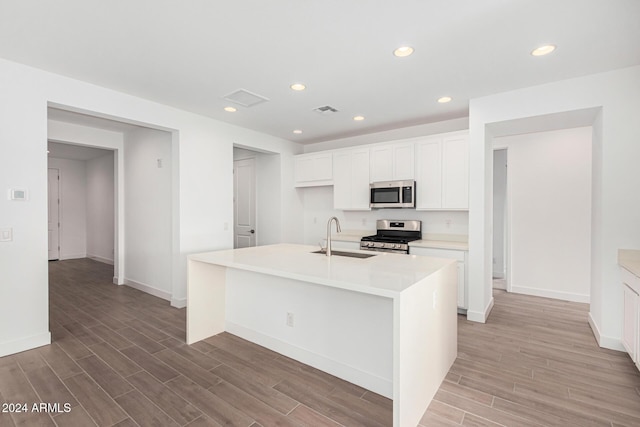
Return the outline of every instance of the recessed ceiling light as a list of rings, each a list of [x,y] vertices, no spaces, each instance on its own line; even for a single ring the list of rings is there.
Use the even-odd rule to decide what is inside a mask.
[[[447,103],[451,101],[453,99],[449,96],[442,96],[444,97],[440,97],[437,101],[439,103]]]
[[[361,121],[365,119],[364,116],[358,115],[359,116],[354,116],[353,119],[355,121]]]
[[[531,55],[536,56],[543,56],[548,54],[552,52],[556,49],[556,45],[545,45],[537,48],[532,51],[531,50]]]
[[[411,55],[414,51],[413,47],[407,46],[403,46],[394,50],[393,54],[397,57],[405,57]]]
[[[300,83],[295,83],[291,85],[290,88],[295,91],[302,91],[306,89],[306,87],[304,84]]]
[[[297,134],[302,134],[302,130],[297,129],[292,131],[294,132],[292,133]]]
[[[228,106],[223,108],[225,109],[224,110],[228,112],[235,112],[238,110],[234,107]]]

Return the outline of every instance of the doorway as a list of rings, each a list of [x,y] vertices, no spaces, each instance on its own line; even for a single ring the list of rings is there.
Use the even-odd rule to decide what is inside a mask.
[[[49,260],[65,260],[79,258],[90,258],[114,266],[115,242],[114,212],[115,200],[114,151],[92,147],[72,145],[49,141],[48,146],[48,224]]]

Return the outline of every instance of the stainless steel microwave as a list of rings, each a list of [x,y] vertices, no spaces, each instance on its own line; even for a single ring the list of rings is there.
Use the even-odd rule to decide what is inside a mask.
[[[415,208],[415,181],[411,180],[406,180],[402,181],[389,181],[370,183],[370,208]]]

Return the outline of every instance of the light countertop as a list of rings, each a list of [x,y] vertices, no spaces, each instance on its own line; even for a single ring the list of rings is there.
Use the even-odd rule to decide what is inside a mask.
[[[420,256],[377,252],[371,258],[361,259],[334,255],[330,257],[312,252],[318,250],[316,246],[289,244],[278,244],[265,246],[217,251],[190,255],[189,260],[196,261],[308,282],[376,295],[394,298],[406,289],[449,264],[456,261],[446,259]],[[371,254],[371,251],[349,251]]]
[[[618,264],[626,269],[635,275],[635,276],[640,277],[640,250],[619,249],[618,254]]]

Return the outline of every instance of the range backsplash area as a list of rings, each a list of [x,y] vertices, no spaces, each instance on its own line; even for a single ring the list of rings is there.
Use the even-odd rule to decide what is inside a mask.
[[[316,245],[321,240],[326,238],[327,220],[334,215],[340,220],[342,230],[356,230],[369,231],[374,235],[376,230],[376,219],[413,219],[422,221],[422,235],[453,235],[464,237],[468,236],[468,211],[423,211],[412,209],[376,209],[369,211],[345,211],[333,209],[333,187],[329,186],[309,187],[301,189],[304,209],[304,244]]]

